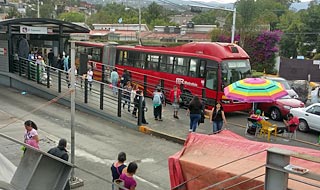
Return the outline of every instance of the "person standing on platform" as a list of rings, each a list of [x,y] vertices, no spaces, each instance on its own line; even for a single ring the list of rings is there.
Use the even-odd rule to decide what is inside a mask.
[[[86,77],[87,77],[88,82],[89,86],[89,90],[91,91],[92,89],[93,75],[92,67],[90,66],[88,66],[88,69]]]
[[[62,139],[64,138],[60,139],[57,147],[51,148],[48,152],[48,153],[57,157],[66,161],[68,161],[69,157],[69,156],[66,149],[67,145],[67,143],[66,139]],[[69,180],[68,180],[64,189],[65,190],[70,190],[70,187]]]
[[[66,55],[63,60],[64,66],[64,71],[68,71],[69,69],[69,55]]]
[[[113,95],[117,95],[117,89],[119,78],[118,71],[117,73],[117,68],[114,68],[112,72],[111,73],[111,81],[112,85]]]
[[[130,78],[130,74],[129,74],[128,70],[124,69],[123,73],[121,77],[120,84],[121,88],[125,88],[124,87],[127,83],[127,82],[131,80]]]
[[[52,49],[50,49],[50,51],[47,56],[48,58],[48,62],[49,66],[53,66],[54,64],[53,65],[54,59],[54,54]]]
[[[174,111],[173,116],[175,119],[179,119],[178,114],[179,109],[180,105],[179,106],[181,93],[180,89],[178,89],[176,85],[175,85],[171,91],[170,90],[169,96],[169,100],[172,104],[173,108]]]
[[[154,91],[153,100],[153,104],[154,116],[155,120],[162,121],[162,107],[163,99],[163,95],[161,91],[161,88],[157,88],[156,91],[155,93]]]
[[[130,107],[131,103],[130,105],[131,100],[130,102],[131,96],[132,86],[130,81],[128,81],[126,85],[123,88],[122,94],[123,96],[124,101],[123,105],[123,109],[124,109],[126,104],[128,104],[128,112],[130,112]]]

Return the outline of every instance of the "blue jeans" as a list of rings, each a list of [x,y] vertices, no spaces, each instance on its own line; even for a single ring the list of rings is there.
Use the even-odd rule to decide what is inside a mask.
[[[200,120],[201,116],[201,114],[190,114],[190,130],[192,130],[192,132],[195,132],[198,125],[198,121]]]
[[[223,121],[213,121],[213,133],[217,132],[221,130],[223,125]]]
[[[117,95],[117,90],[118,92],[117,85],[117,81],[112,81],[112,90],[114,95]]]

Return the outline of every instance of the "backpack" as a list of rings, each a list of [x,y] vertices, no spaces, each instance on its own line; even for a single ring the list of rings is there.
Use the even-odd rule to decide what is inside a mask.
[[[153,99],[153,105],[161,105],[161,101],[162,103],[161,99],[161,95],[159,93],[155,93]]]

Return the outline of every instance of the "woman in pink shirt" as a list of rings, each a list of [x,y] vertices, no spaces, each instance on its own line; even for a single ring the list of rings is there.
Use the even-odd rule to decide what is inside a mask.
[[[24,122],[25,127],[24,142],[25,143],[35,148],[39,149],[39,139],[38,135],[37,130],[38,129],[36,125],[33,121],[29,120],[28,120]]]
[[[135,174],[138,167],[136,163],[134,162],[130,162],[127,168],[127,171],[122,173],[120,176],[120,179],[123,180],[124,184],[124,187],[130,190],[135,190],[135,189],[137,185],[137,184],[134,178],[133,177],[134,173]]]

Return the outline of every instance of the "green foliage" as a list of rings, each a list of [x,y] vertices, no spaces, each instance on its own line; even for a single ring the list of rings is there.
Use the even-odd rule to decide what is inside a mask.
[[[259,72],[255,70],[252,70],[251,73],[252,77],[256,78],[261,77],[265,74],[263,72]]]
[[[301,35],[301,42],[304,42],[299,44],[299,53],[304,56],[309,58],[313,57],[311,53],[315,48],[320,46],[320,42],[318,39],[319,34],[320,18],[320,5],[314,4],[312,4],[309,8],[301,13],[301,24],[302,22],[301,32],[305,35]]]
[[[75,12],[65,12],[67,13],[63,13],[59,15],[59,19],[70,22],[84,22],[85,20],[85,15],[83,13]]]
[[[96,23],[107,24],[118,23],[119,18],[122,18],[122,24],[139,24],[139,10],[131,7],[127,7],[121,4],[112,3],[105,6],[101,7],[96,14],[94,14],[88,18],[87,23],[90,25]],[[141,24],[147,24],[150,29],[157,25],[175,25],[175,23],[170,23],[169,15],[174,13],[166,10],[162,7],[154,2],[146,8],[141,9]]]
[[[315,54],[315,56],[313,58],[313,60],[320,60],[320,53],[319,53]]]
[[[17,18],[21,18],[22,15],[19,13],[16,7],[10,7],[7,13],[8,14],[6,18],[6,19]]]
[[[194,16],[192,19],[192,21],[195,23],[193,24],[200,25],[212,25],[216,24],[216,20],[215,11],[213,10],[211,11],[209,11],[203,12]]]

